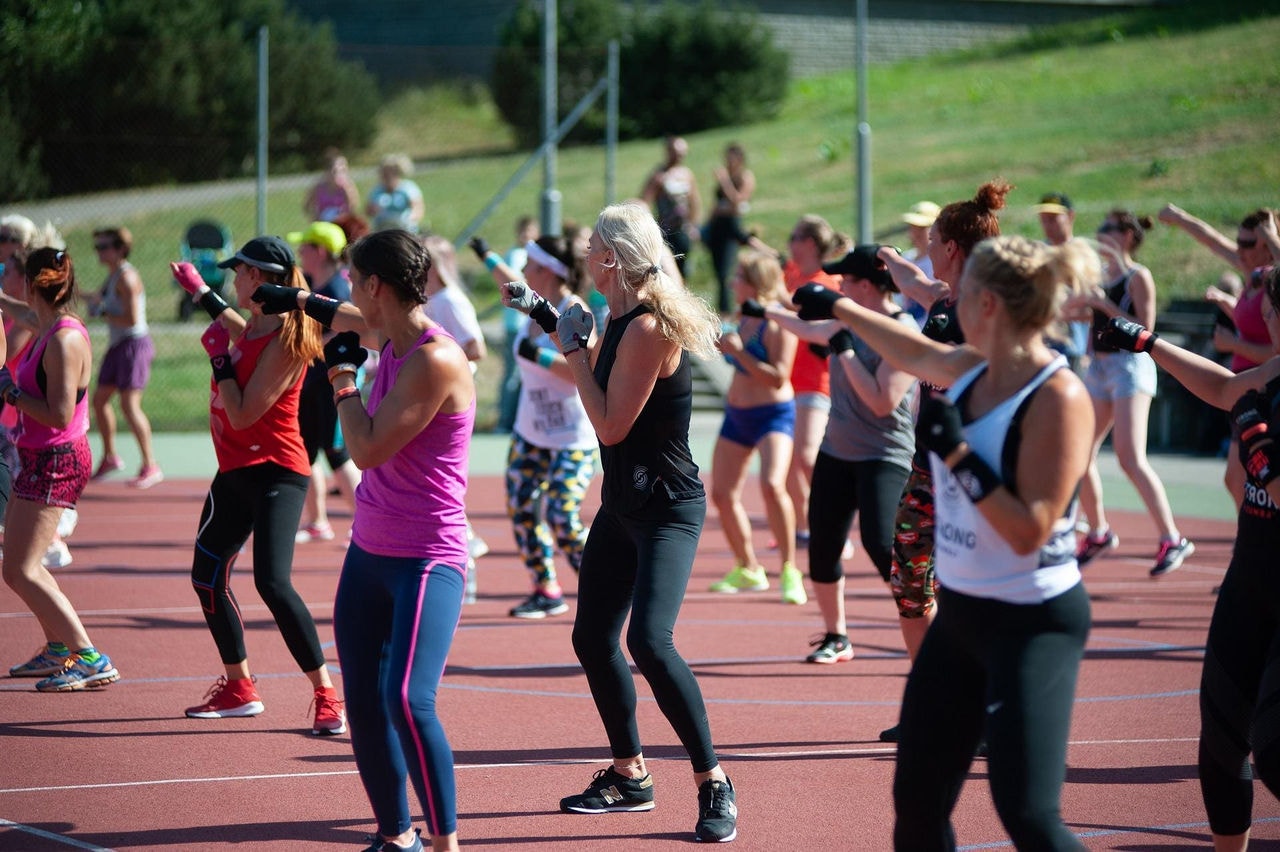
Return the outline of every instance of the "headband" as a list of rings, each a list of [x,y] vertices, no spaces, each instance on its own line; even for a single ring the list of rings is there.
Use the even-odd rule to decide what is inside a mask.
[[[525,247],[528,258],[533,260],[543,267],[548,269],[562,279],[568,279],[569,271],[563,262],[553,256],[534,241],[528,241]]]

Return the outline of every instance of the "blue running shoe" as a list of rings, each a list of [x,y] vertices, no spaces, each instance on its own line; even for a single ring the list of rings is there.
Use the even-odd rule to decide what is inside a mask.
[[[100,688],[119,680],[119,673],[105,654],[100,654],[98,660],[92,663],[87,662],[77,654],[72,654],[67,659],[61,672],[36,683],[36,690],[43,692],[56,692],[75,691],[87,688]]]
[[[9,668],[10,677],[47,677],[58,674],[62,671],[71,655],[69,651],[62,653],[54,652],[46,643],[28,662]]]

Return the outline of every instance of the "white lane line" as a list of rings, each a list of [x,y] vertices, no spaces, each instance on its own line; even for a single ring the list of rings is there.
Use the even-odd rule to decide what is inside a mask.
[[[0,828],[8,828],[34,836],[43,840],[56,842],[63,845],[90,852],[112,852],[112,850],[73,839],[68,837],[4,819],[0,817]]]

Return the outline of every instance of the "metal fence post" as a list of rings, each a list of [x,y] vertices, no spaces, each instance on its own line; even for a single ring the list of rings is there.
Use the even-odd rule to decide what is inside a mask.
[[[267,195],[268,139],[268,83],[269,79],[268,50],[268,28],[264,25],[258,29],[258,117],[256,212],[256,233],[261,236],[266,230]]]

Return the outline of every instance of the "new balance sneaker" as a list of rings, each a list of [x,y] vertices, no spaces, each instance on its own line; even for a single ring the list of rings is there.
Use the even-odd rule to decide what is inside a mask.
[[[423,852],[424,848],[419,831],[415,830],[413,843],[408,846],[400,846],[389,840],[384,841],[377,835],[369,835],[365,838],[373,844],[363,852]]]
[[[10,677],[48,677],[60,673],[64,668],[71,654],[69,650],[61,653],[53,651],[46,643],[28,662],[9,668]]]
[[[736,565],[722,580],[713,583],[708,590],[717,593],[733,594],[741,591],[766,591],[769,587],[769,582],[762,566],[751,568]]]
[[[97,469],[91,478],[91,481],[99,481],[107,477],[108,475],[124,468],[125,464],[121,458],[113,454],[103,457]]]
[[[561,811],[591,814],[614,812],[635,812],[651,810],[655,807],[652,776],[647,774],[641,779],[628,779],[611,766],[597,772],[588,788],[581,794],[561,798],[560,805]]]
[[[808,600],[804,585],[803,573],[791,563],[785,563],[781,571],[780,582],[783,603],[795,605],[804,605]]]
[[[347,731],[344,703],[339,697],[334,687],[316,687],[314,694],[313,703],[315,711],[312,731],[313,735],[340,735]]]
[[[510,617],[529,619],[540,619],[565,613],[570,609],[562,596],[549,596],[539,589],[534,591],[526,600],[509,611]]]
[[[67,567],[72,564],[73,558],[65,541],[56,538],[51,544],[42,558],[41,565],[47,569],[58,569]]]
[[[1185,559],[1195,552],[1195,545],[1184,537],[1176,541],[1165,540],[1160,543],[1155,565],[1149,572],[1151,577],[1159,577],[1176,570],[1181,567]]]
[[[700,842],[730,842],[736,838],[736,826],[737,812],[735,791],[731,782],[726,777],[725,781],[710,779],[700,785],[698,795],[699,816],[695,828],[695,841]]]
[[[1083,567],[1089,562],[1104,551],[1115,549],[1119,544],[1119,538],[1112,530],[1108,529],[1104,531],[1093,531],[1086,535],[1079,543],[1076,554],[1078,566]]]
[[[142,490],[148,489],[158,484],[164,480],[164,475],[158,465],[153,464],[142,467],[137,476],[128,483],[130,487]]]
[[[87,662],[82,656],[73,653],[68,656],[61,672],[36,683],[36,690],[43,692],[59,692],[76,691],[88,688],[100,688],[118,680],[120,675],[106,655],[100,653],[94,662]]]
[[[256,716],[264,711],[264,706],[254,686],[254,677],[228,680],[225,676],[221,676],[205,695],[205,703],[186,709],[185,716],[192,718],[211,719],[215,718]]]
[[[838,662],[853,660],[854,652],[847,636],[843,634],[827,633],[822,637],[811,642],[816,649],[807,656],[806,662],[822,664],[833,664]]]
[[[335,539],[335,534],[330,524],[326,522],[322,524],[311,524],[297,531],[295,538],[295,543],[308,543],[320,541],[329,541]]]

